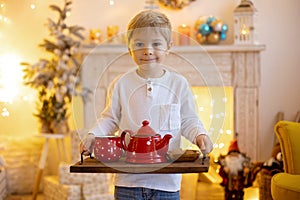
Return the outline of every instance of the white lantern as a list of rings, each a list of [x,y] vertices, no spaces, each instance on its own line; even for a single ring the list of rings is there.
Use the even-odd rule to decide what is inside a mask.
[[[234,13],[234,43],[238,45],[251,45],[258,44],[257,37],[257,11],[253,4],[250,0],[242,0],[240,4],[235,8]]]

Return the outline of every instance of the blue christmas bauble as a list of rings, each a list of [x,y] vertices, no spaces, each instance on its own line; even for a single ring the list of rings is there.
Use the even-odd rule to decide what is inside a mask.
[[[202,24],[200,27],[199,31],[203,36],[204,34],[204,36],[209,34],[211,30],[209,25],[207,24]]]
[[[221,32],[225,32],[225,34],[228,30],[228,28],[227,24],[223,24],[221,30]]]
[[[212,16],[208,17],[206,24],[207,23],[209,26],[215,19],[216,21],[216,18]]]
[[[220,35],[220,40],[225,40],[226,38],[227,37],[225,32],[221,32]]]

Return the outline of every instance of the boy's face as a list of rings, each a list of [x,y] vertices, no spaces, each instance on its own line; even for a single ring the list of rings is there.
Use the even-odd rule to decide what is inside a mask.
[[[160,32],[156,29],[150,27],[148,28],[144,28],[140,30],[135,30],[129,42],[129,46],[128,46],[130,54],[132,57],[134,61],[141,69],[148,70],[157,66],[157,64],[161,63],[164,59],[169,50],[170,46],[170,44],[168,44],[166,40]]]

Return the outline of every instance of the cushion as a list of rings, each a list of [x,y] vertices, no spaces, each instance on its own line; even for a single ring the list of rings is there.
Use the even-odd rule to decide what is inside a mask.
[[[276,124],[275,129],[276,134],[281,145],[282,152],[285,171],[285,172],[293,174],[300,174],[300,159],[296,159],[298,154],[298,158],[299,158],[300,152],[300,123],[284,121],[281,121]]]
[[[286,173],[278,173],[273,176],[271,182],[271,191],[273,199],[276,200],[286,199],[293,200],[300,199],[300,175],[294,175]]]

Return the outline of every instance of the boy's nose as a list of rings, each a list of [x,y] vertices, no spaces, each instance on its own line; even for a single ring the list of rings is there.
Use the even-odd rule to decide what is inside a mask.
[[[152,48],[145,48],[144,51],[144,53],[142,54],[147,55],[153,55],[153,51]]]
[[[152,55],[154,53],[145,51],[144,54],[145,55]]]

